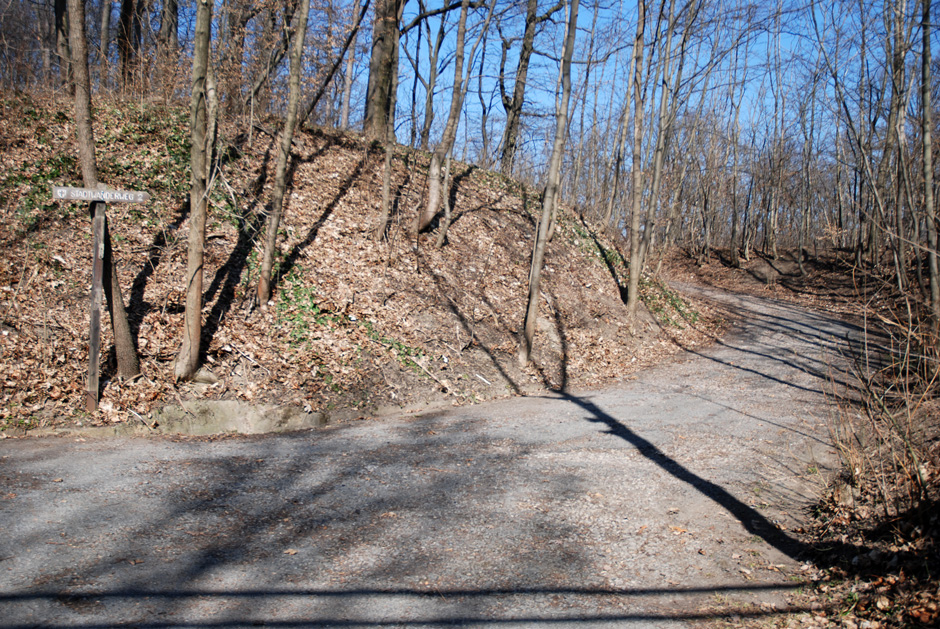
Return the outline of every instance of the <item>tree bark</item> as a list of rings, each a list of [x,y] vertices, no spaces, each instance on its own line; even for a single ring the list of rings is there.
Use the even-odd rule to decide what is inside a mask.
[[[469,8],[470,0],[462,0],[456,41],[454,81],[450,111],[441,141],[432,154],[428,174],[428,200],[419,217],[416,231],[421,232],[428,228],[436,215],[440,206],[441,198],[441,168],[445,157],[452,147],[455,139],[462,104],[463,84],[464,80],[463,71],[465,52],[466,18]]]
[[[371,140],[383,140],[388,136],[387,127],[394,124],[393,113],[390,109],[392,97],[391,86],[397,58],[396,52],[399,42],[399,17],[404,0],[379,0],[375,7],[375,16],[373,26],[373,37],[363,130],[365,137]]]
[[[485,21],[469,55],[470,59],[467,70],[467,77],[463,73],[465,50],[466,18],[470,4],[469,0],[462,0],[461,13],[459,21],[455,54],[455,66],[454,83],[450,110],[442,139],[432,154],[428,174],[428,201],[418,218],[415,231],[422,232],[430,226],[440,207],[442,182],[441,165],[445,158],[452,150],[463,104],[469,85],[473,62],[476,50],[486,33],[495,8],[496,0],[490,3]]]
[[[932,98],[931,94],[932,80],[931,64],[930,17],[931,0],[922,0],[922,25],[921,100],[922,154],[924,185],[924,204],[928,238],[928,259],[930,298],[929,302],[935,333],[940,326],[940,263],[938,263],[938,246],[936,214],[934,195],[932,152]]]
[[[118,46],[121,69],[122,88],[127,89],[129,80],[132,74],[132,66],[137,46],[134,41],[135,25],[136,19],[135,0],[121,0],[118,30]]]
[[[206,87],[211,36],[212,3],[208,0],[197,0],[190,108],[191,142],[191,155],[190,226],[187,269],[185,320],[182,345],[174,366],[174,375],[177,380],[188,380],[194,377],[199,366],[200,355],[203,266],[207,204],[207,149],[206,145],[207,125],[207,91]]]
[[[299,113],[300,91],[300,84],[304,43],[307,28],[310,0],[301,0],[297,21],[294,31],[294,41],[290,57],[289,96],[287,118],[282,132],[278,155],[272,199],[272,210],[267,222],[265,242],[257,292],[259,303],[263,309],[270,298],[272,271],[277,248],[277,237],[287,183],[287,172],[290,159],[291,145]]]
[[[109,56],[112,2],[109,0],[102,0],[101,5],[100,27],[99,64],[99,79],[102,86],[106,86],[110,84],[110,78],[109,74],[110,62]]]
[[[104,276],[103,284],[107,306],[113,331],[118,375],[125,379],[135,378],[140,372],[139,359],[124,304],[117,266],[114,259],[108,222],[106,217],[105,222],[105,253],[103,261]]]
[[[431,44],[430,31],[428,32],[429,56],[428,62],[429,72],[426,87],[424,115],[420,137],[420,148],[428,151],[431,127],[434,119],[434,92],[438,75],[438,63],[440,50],[445,36],[446,15],[441,17],[441,22],[433,45]]]
[[[161,15],[161,23],[158,38],[164,49],[163,51],[165,55],[172,58],[177,52],[179,47],[178,36],[178,0],[164,0]]]
[[[54,12],[55,34],[59,73],[59,85],[70,90],[72,83],[71,65],[70,38],[69,8],[67,4],[67,0],[54,0]]]
[[[169,98],[174,88],[174,75],[178,62],[179,51],[178,34],[178,0],[164,0],[161,12],[160,27],[157,36],[158,55],[157,60],[158,65],[157,70],[159,81],[165,97]]]
[[[355,26],[348,37],[350,50],[347,57],[345,72],[343,78],[344,82],[343,86],[340,127],[343,131],[349,128],[349,117],[352,85],[353,83],[353,74],[355,66],[355,50],[359,27],[360,19],[356,21]],[[355,7],[352,15],[356,15]]]
[[[640,229],[643,191],[644,187],[642,157],[644,100],[641,90],[645,81],[644,63],[643,59],[646,12],[646,0],[637,0],[638,12],[636,38],[633,83],[632,88],[634,95],[632,178],[631,220],[630,239],[630,271],[628,283],[628,297],[626,305],[628,317],[632,320],[635,318],[639,301],[638,289],[639,271]]]
[[[71,64],[73,69],[75,120],[79,156],[84,186],[90,188],[98,188],[98,178],[92,120],[87,40],[85,30],[85,0],[68,0],[69,24],[69,47],[73,54]],[[104,233],[105,253],[103,263],[103,286],[113,331],[118,373],[121,377],[132,378],[140,373],[138,358],[121,293],[119,278],[113,256],[109,229],[105,223]]]
[[[87,43],[84,18],[85,8],[85,0],[68,0],[68,11],[70,15],[69,48],[75,55],[70,64],[73,68],[74,88],[74,99],[76,134],[80,164],[84,185],[93,188],[97,186],[98,180],[94,137],[92,123],[90,81],[87,57]]]
[[[542,210],[537,229],[530,269],[528,299],[521,340],[517,357],[519,365],[524,367],[530,362],[537,322],[541,275],[548,238],[549,224],[553,211],[555,195],[559,182],[567,130],[569,100],[571,89],[570,71],[576,34],[579,0],[571,0],[561,67],[562,92],[556,103],[556,124],[546,186],[543,196]]]

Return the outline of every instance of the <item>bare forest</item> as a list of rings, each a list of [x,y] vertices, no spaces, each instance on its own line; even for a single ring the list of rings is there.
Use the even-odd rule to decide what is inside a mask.
[[[866,516],[892,527],[914,554],[935,546],[938,438],[937,371],[940,314],[935,127],[940,85],[931,0],[752,2],[745,0],[287,0],[15,0],[0,7],[1,242],[9,254],[0,267],[3,385],[0,431],[16,436],[44,426],[133,424],[153,429],[159,405],[203,398],[291,406],[322,418],[349,419],[425,405],[461,404],[538,390],[599,386],[719,335],[724,315],[670,287],[666,281],[705,281],[727,288],[758,291],[850,317],[878,337],[878,350],[858,358],[854,392],[838,399],[833,435],[846,466],[840,482],[855,497],[847,504],[836,487],[824,501],[830,529],[866,536]],[[94,208],[52,200],[52,185],[148,191],[148,204],[110,204],[103,229],[101,382],[88,371],[88,305]],[[891,592],[909,611],[893,619],[869,604],[881,622],[930,624],[940,615],[896,577]]]

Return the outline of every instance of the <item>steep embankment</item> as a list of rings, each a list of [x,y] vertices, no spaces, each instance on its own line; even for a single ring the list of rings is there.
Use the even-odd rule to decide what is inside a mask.
[[[383,153],[354,136],[316,130],[299,134],[280,244],[279,274],[272,303],[261,309],[253,302],[265,208],[273,178],[276,121],[269,121],[250,130],[222,129],[221,168],[212,190],[206,252],[203,344],[207,365],[220,380],[215,384],[173,384],[171,365],[181,339],[187,228],[187,114],[179,108],[99,104],[95,114],[100,178],[114,188],[150,190],[154,201],[144,206],[112,206],[109,213],[120,277],[142,359],[143,377],[131,383],[113,379],[113,355],[103,359],[101,409],[94,417],[83,414],[91,256],[90,222],[85,206],[52,202],[50,185],[81,185],[73,148],[70,104],[18,97],[4,102],[0,126],[3,208],[0,243],[7,253],[0,264],[0,429],[8,435],[43,426],[150,421],[149,412],[191,397],[293,405],[323,411],[340,418],[424,408],[429,404],[466,403],[550,387],[584,388],[616,380],[677,350],[676,337],[689,346],[704,339],[699,312],[660,285],[648,283],[643,292],[656,317],[645,309],[634,327],[627,321],[617,278],[624,271],[621,257],[572,213],[564,209],[546,261],[539,328],[533,366],[522,371],[515,365],[516,334],[522,321],[538,195],[533,189],[482,169],[455,162],[450,196],[455,215],[445,246],[435,248],[436,233],[416,238],[410,231],[424,194],[427,155],[399,147],[393,162],[393,210],[386,239],[372,237],[381,204]]]

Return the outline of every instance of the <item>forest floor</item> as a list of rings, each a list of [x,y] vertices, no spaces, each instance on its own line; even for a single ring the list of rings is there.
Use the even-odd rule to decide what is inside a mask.
[[[291,408],[326,421],[395,414],[557,389],[578,389],[616,382],[687,347],[709,342],[721,324],[705,304],[684,299],[661,282],[644,281],[638,320],[629,322],[622,298],[626,264],[612,243],[567,209],[562,210],[544,269],[539,323],[532,366],[520,370],[515,358],[524,310],[538,193],[500,175],[456,162],[450,196],[455,215],[444,247],[435,247],[436,233],[415,237],[411,228],[423,199],[428,154],[399,149],[393,161],[394,206],[386,239],[372,237],[380,209],[383,151],[354,137],[315,130],[297,135],[291,189],[286,201],[273,301],[260,307],[254,299],[264,221],[275,159],[274,121],[254,125],[249,135],[223,126],[220,168],[211,192],[207,235],[202,347],[211,382],[173,383],[172,364],[181,343],[188,228],[188,124],[185,109],[100,103],[94,114],[100,179],[116,189],[147,190],[153,199],[145,205],[111,205],[109,219],[118,270],[143,373],[131,382],[118,378],[107,324],[104,329],[99,411],[85,413],[91,256],[90,218],[85,205],[52,200],[51,185],[80,185],[69,103],[18,96],[3,101],[0,122],[0,244],[5,252],[0,269],[0,436],[13,436],[100,426],[156,427],[162,407],[204,401]]]

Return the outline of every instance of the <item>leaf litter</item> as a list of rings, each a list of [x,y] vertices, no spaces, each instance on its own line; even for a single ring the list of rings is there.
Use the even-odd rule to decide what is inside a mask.
[[[563,388],[586,389],[614,382],[686,348],[708,342],[719,324],[705,304],[684,300],[670,322],[643,309],[636,323],[628,322],[618,283],[625,284],[623,259],[612,277],[610,260],[619,257],[612,239],[592,233],[571,208],[563,208],[545,263],[539,323],[532,366],[521,370],[514,360],[524,311],[539,192],[520,183],[467,164],[454,163],[451,193],[454,215],[445,246],[436,248],[437,230],[415,237],[412,228],[425,194],[428,154],[397,146],[392,173],[393,205],[385,238],[373,237],[381,205],[383,151],[353,135],[315,129],[298,134],[281,232],[272,303],[260,305],[253,300],[276,152],[275,137],[223,124],[219,171],[210,195],[204,272],[203,345],[206,367],[214,375],[203,382],[173,383],[172,366],[182,335],[188,220],[187,127],[185,109],[153,105],[100,104],[94,111],[100,178],[113,188],[149,190],[152,200],[146,205],[109,205],[109,222],[123,294],[141,357],[142,376],[126,383],[117,377],[108,319],[103,317],[100,407],[93,415],[84,411],[91,259],[90,219],[85,206],[52,201],[51,185],[81,186],[68,101],[18,95],[5,100],[0,130],[0,159],[6,168],[0,243],[8,253],[0,263],[0,431],[5,438],[60,427],[151,423],[155,409],[193,399],[238,400],[248,403],[290,405],[327,414],[334,421],[378,416]],[[695,324],[683,324],[682,310],[695,313]]]

